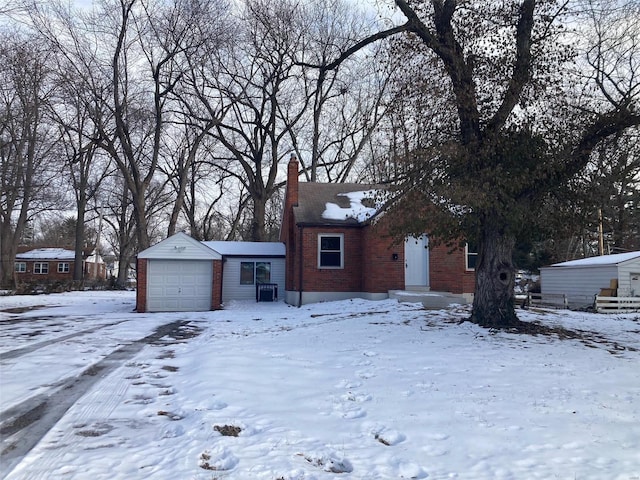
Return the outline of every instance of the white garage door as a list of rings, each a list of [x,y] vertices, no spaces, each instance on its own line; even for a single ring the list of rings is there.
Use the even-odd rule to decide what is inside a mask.
[[[211,307],[212,277],[212,262],[199,260],[164,260],[150,259],[148,263],[147,276],[147,311],[208,311]]]

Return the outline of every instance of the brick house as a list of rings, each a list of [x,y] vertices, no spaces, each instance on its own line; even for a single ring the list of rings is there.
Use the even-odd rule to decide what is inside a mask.
[[[17,283],[27,284],[34,283],[72,282],[75,266],[75,252],[69,249],[59,248],[45,248],[31,249],[27,247],[19,247],[15,260],[15,276]],[[85,280],[106,279],[106,267],[100,256],[94,255],[84,255],[83,268]]]
[[[286,247],[286,277],[285,302],[294,305],[351,298],[381,299],[388,298],[390,290],[440,291],[469,296],[474,292],[473,254],[461,249],[452,251],[446,246],[429,247],[427,237],[409,238],[403,244],[394,244],[392,238],[388,235],[390,216],[378,215],[375,205],[375,192],[382,188],[376,185],[346,184],[299,183],[299,163],[293,156],[287,169],[287,186],[280,238]]]

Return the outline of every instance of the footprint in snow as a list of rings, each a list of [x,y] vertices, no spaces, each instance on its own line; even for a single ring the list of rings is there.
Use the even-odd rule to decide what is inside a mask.
[[[354,406],[342,404],[338,404],[334,406],[334,413],[340,417],[346,419],[351,419],[362,418],[366,416],[366,411],[361,408]]]
[[[198,459],[198,463],[199,467],[205,470],[218,471],[225,471],[232,470],[238,463],[239,461],[227,448],[221,447],[210,450],[206,450],[201,453]]]
[[[344,473],[350,473],[354,470],[352,464],[346,459],[338,455],[334,452],[313,452],[305,454],[300,453],[297,455],[303,457],[306,462],[327,472],[339,474]]]
[[[351,392],[349,392],[341,396],[342,401],[346,401],[358,403],[362,403],[367,402],[372,400],[372,396],[368,394],[357,393]]]
[[[356,381],[344,379],[337,384],[336,383],[336,388],[354,389],[359,387],[362,386],[362,383]]]
[[[392,429],[387,429],[385,428],[378,432],[374,433],[374,438],[380,443],[386,446],[393,446],[398,444],[406,440],[406,436],[396,430]]]

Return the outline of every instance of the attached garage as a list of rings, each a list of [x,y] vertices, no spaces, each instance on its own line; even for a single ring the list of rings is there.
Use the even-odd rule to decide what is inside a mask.
[[[270,299],[275,301],[278,294],[283,295],[285,284],[285,245],[279,242],[233,242],[217,241],[199,242],[182,231],[139,253],[137,263],[137,312],[205,311],[219,309],[223,303],[233,300],[255,300],[258,290],[268,287],[273,294]]]
[[[184,233],[180,232],[139,253],[137,265],[138,274],[137,283],[137,312],[182,311],[205,311],[220,308],[222,256]]]
[[[594,297],[603,290],[611,290],[612,296],[623,297],[640,297],[640,251],[606,255],[564,262],[541,268],[541,295],[564,295],[570,307],[585,307],[593,304]]]

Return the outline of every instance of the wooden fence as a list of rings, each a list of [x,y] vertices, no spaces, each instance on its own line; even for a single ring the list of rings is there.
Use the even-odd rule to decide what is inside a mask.
[[[545,294],[528,292],[522,304],[523,307],[534,306],[540,306],[557,308],[561,308],[563,309],[568,308],[568,300],[566,295],[562,294]]]
[[[598,313],[615,313],[636,312],[640,312],[640,297],[620,297],[596,296],[596,309]]]
[[[516,296],[516,301],[523,307],[535,306],[556,308],[563,309],[594,309],[599,313],[617,313],[640,312],[640,297],[621,297],[601,296],[597,295],[593,297],[584,296],[584,298],[575,296],[570,298],[565,294],[546,294],[528,292],[526,295]]]

